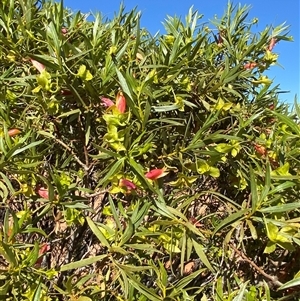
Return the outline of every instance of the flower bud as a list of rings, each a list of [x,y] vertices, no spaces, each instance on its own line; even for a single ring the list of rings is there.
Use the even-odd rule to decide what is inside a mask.
[[[268,48],[269,51],[272,51],[277,42],[277,39],[273,37],[274,38],[271,38]]]
[[[13,129],[8,130],[8,135],[11,137],[13,137],[21,133],[22,132],[18,129],[15,128]]]
[[[160,169],[153,169],[146,173],[145,176],[146,178],[151,180],[155,180],[159,178],[163,177],[168,174],[166,173],[164,168]]]
[[[118,92],[116,100],[116,106],[119,112],[121,113],[125,113],[126,109],[126,100],[124,95],[122,91]]]
[[[38,186],[36,190],[36,192],[40,197],[45,199],[49,199],[49,193],[47,188],[45,188]]]
[[[119,183],[119,186],[124,187],[125,187],[129,190],[135,190],[137,188],[135,184],[129,180],[127,179],[121,179]]]
[[[103,97],[100,98],[100,99],[102,103],[102,105],[103,105],[108,108],[114,105],[114,103],[111,99]]]

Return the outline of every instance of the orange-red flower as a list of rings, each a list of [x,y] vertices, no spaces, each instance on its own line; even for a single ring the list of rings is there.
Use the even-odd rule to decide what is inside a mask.
[[[252,69],[256,67],[257,67],[257,63],[253,62],[252,63],[248,63],[244,65],[244,69]]]
[[[263,146],[258,144],[254,144],[254,147],[257,153],[263,156],[267,154],[267,149]]]
[[[119,112],[121,113],[125,113],[126,109],[126,100],[124,95],[122,91],[118,92],[116,99],[116,106]]]
[[[41,73],[45,70],[45,66],[41,63],[33,59],[30,59],[31,62],[34,67]]]
[[[13,129],[8,130],[8,135],[11,137],[15,136],[21,133],[22,132],[18,129],[15,128]]]
[[[135,184],[131,181],[127,179],[121,179],[119,182],[119,186],[122,187],[126,187],[128,191],[129,190],[135,190],[137,188]]]
[[[159,178],[164,177],[167,173],[164,168],[160,169],[153,169],[146,173],[145,176],[146,178],[151,180],[155,180]]]
[[[120,92],[122,91],[118,92],[116,99],[116,103],[115,103],[110,99],[105,97],[101,97],[100,99],[102,103],[105,107],[109,108],[115,105],[117,109],[120,113],[125,113],[126,109],[126,99],[123,93],[124,92]]]

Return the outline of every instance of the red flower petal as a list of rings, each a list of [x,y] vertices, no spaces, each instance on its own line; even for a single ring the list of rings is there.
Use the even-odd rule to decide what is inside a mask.
[[[151,180],[155,180],[166,175],[165,170],[166,169],[155,169],[151,170],[145,174],[145,176],[146,178]]]
[[[38,195],[42,198],[47,199],[49,199],[49,195],[48,190],[47,188],[39,187],[38,187],[36,191]]]
[[[45,70],[45,66],[41,63],[33,59],[30,59],[33,66],[41,73]]]
[[[129,190],[134,190],[136,189],[136,185],[134,183],[127,179],[121,179],[119,183],[119,184],[121,187],[125,187]]]
[[[105,107],[110,107],[114,105],[114,103],[111,99],[103,97],[100,98],[100,99],[102,103]]]
[[[258,144],[254,144],[254,147],[257,153],[263,156],[267,154],[267,149],[263,146]]]
[[[244,69],[252,69],[256,67],[257,67],[257,63],[253,62],[252,63],[248,63],[244,65]]]
[[[8,135],[11,137],[15,136],[21,133],[22,132],[18,129],[12,129],[8,130]]]
[[[39,256],[40,256],[36,262],[35,265],[36,267],[40,267],[42,263],[43,260],[43,256],[41,256],[50,250],[50,245],[46,243],[45,243],[42,245],[41,246],[39,250]]]
[[[275,38],[271,38],[268,48],[269,51],[272,51],[277,42],[277,39]]]
[[[117,95],[116,102],[116,106],[120,113],[124,113],[126,110],[126,100],[122,92],[119,92]]]
[[[49,244],[45,243],[42,245],[41,246],[39,250],[39,255],[41,255],[49,251],[50,249],[50,248]]]

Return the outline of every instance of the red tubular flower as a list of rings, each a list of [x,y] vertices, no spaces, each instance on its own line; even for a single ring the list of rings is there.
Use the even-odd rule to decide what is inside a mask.
[[[166,173],[164,168],[162,169],[153,169],[146,173],[145,176],[146,178],[151,180],[155,180],[159,178],[163,177],[168,173]]]
[[[259,155],[265,156],[267,153],[267,149],[263,146],[258,144],[254,144],[254,147],[256,151]]]
[[[135,190],[137,188],[135,184],[129,180],[127,179],[121,179],[119,182],[119,186],[124,187],[125,187],[129,190]]]
[[[126,109],[126,100],[124,95],[122,91],[118,92],[116,99],[116,106],[119,112],[121,113],[125,113]]]
[[[45,199],[49,199],[49,193],[47,188],[45,188],[38,186],[36,190],[36,192],[40,197]]]
[[[31,62],[34,67],[35,67],[41,74],[43,70],[44,71],[46,67],[41,63],[33,59],[30,59]]]
[[[244,65],[244,69],[252,69],[256,67],[257,67],[257,63],[253,62],[252,63],[248,63]]]
[[[39,250],[39,256],[40,256],[36,262],[35,266],[38,267],[40,267],[42,263],[43,257],[41,256],[50,250],[50,248],[49,244],[45,243],[43,244],[42,244]]]
[[[100,98],[100,99],[103,105],[108,108],[114,105],[114,103],[111,99],[103,97]]]
[[[12,129],[8,130],[8,135],[11,137],[15,136],[21,133],[22,132],[18,129]]]
[[[277,39],[273,37],[274,38],[271,38],[268,48],[269,51],[272,51],[277,42]]]

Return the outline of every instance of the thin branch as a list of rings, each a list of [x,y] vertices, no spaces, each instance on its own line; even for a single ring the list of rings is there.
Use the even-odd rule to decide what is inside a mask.
[[[90,198],[104,194],[108,192],[108,190],[101,190],[103,191],[99,191],[92,194],[85,194],[86,197]]]
[[[86,172],[89,170],[89,167],[84,164],[78,157],[72,149],[62,141],[54,137],[55,141],[61,145],[65,148],[72,154],[74,158],[77,162],[80,166],[81,165]]]
[[[83,124],[82,119],[79,114],[78,119],[78,120],[81,126],[78,128],[80,128],[80,132],[83,145],[84,154],[85,158],[85,165],[88,166],[89,166],[89,160],[87,146],[85,142],[86,142],[85,140],[86,136],[85,138],[85,133]]]
[[[230,243],[230,247],[240,256],[254,268],[255,270],[266,278],[270,280],[272,283],[273,284],[278,287],[282,286],[283,284],[274,277],[266,273],[263,269],[258,266],[246,256],[243,252],[239,250],[234,246],[231,244]]]

